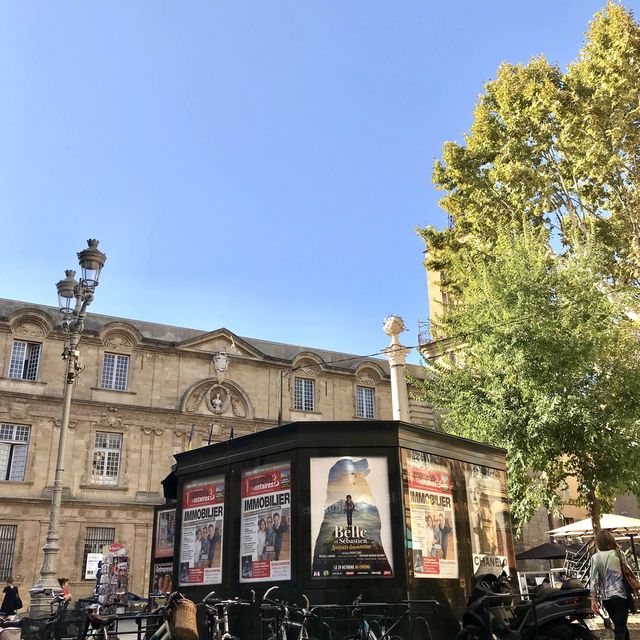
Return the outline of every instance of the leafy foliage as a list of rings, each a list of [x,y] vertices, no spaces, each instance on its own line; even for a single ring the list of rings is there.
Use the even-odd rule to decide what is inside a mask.
[[[454,223],[447,230],[428,227],[420,231],[429,248],[427,267],[447,273],[447,283],[454,294],[465,275],[461,273],[456,281],[449,267],[452,256],[461,250],[490,256],[495,250],[497,229],[511,223],[546,228],[565,253],[588,239],[596,241],[598,253],[609,277],[618,282],[639,284],[640,276],[640,27],[623,7],[610,1],[591,23],[584,46],[577,59],[565,73],[542,57],[532,59],[528,65],[501,65],[495,80],[488,83],[475,109],[473,125],[463,145],[448,141],[434,167],[433,177],[436,187],[446,192],[440,203]]]
[[[492,261],[474,252],[459,252],[451,256],[450,269],[465,274],[465,287],[439,329],[462,348],[456,360],[445,358],[427,364],[430,374],[424,385],[425,400],[444,410],[444,428],[459,435],[506,447],[511,497],[516,521],[522,525],[542,503],[555,509],[562,500],[561,490],[572,475],[578,482],[579,501],[595,515],[610,507],[615,496],[622,491],[640,491],[640,347],[636,324],[628,318],[629,295],[621,290],[613,297],[598,268],[599,258],[586,246],[564,258],[550,254],[547,233],[542,229],[508,228],[496,232]]]

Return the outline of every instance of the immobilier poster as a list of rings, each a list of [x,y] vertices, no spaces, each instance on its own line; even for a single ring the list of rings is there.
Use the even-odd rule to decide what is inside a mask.
[[[191,482],[185,484],[183,490],[181,542],[180,548],[179,585],[198,585],[219,584],[222,580],[222,555],[225,485],[224,477],[220,476]]]
[[[253,582],[291,579],[291,467],[289,462],[279,462],[262,466],[243,472],[241,494],[241,525],[240,582]]]
[[[446,459],[418,451],[402,449],[403,465],[406,471],[408,484],[408,502],[412,540],[412,560],[415,578],[458,578],[457,542],[455,526],[452,476],[449,464]]]

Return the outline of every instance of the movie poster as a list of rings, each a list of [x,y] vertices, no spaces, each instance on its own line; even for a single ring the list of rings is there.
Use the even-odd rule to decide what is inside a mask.
[[[290,461],[265,465],[242,473],[241,504],[241,523],[240,582],[253,582],[291,579],[291,474]]]
[[[387,461],[385,457],[359,457],[332,457],[314,458],[310,459],[311,495],[311,539],[313,547],[312,566],[312,576],[316,578],[372,577],[393,577],[392,541]]]
[[[404,466],[407,474],[410,523],[412,538],[412,559],[415,578],[458,578],[457,541],[455,527],[452,475],[449,464],[445,459],[421,452],[403,449],[402,453]]]
[[[225,483],[223,476],[190,482],[184,485],[182,501],[182,522],[179,573],[179,585],[198,585],[219,584],[222,580],[222,556]]]
[[[151,593],[157,594],[164,593],[169,593],[173,592],[173,567],[172,563],[156,563],[154,566],[154,573]]]
[[[176,518],[175,509],[158,511],[157,515],[156,534],[155,557],[159,558],[164,557],[170,557],[174,555],[175,516]]]
[[[511,537],[511,520],[507,495],[505,472],[484,466],[465,464],[465,474],[469,520],[471,535],[471,544],[474,574],[494,573],[498,576],[503,570],[509,574],[510,563],[513,563],[513,550],[510,543]]]

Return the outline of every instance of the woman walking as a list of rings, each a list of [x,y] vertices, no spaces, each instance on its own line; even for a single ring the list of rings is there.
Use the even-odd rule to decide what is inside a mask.
[[[0,610],[4,615],[9,616],[15,615],[17,609],[21,609],[21,602],[19,607],[18,602],[19,598],[18,589],[13,583],[13,578],[10,576],[6,578],[6,586],[3,591],[4,596]]]
[[[598,595],[614,626],[615,640],[629,640],[629,634],[627,624],[629,609],[626,587],[621,564],[626,562],[622,553],[618,551],[615,539],[609,530],[600,530],[596,537],[597,552],[591,557],[591,592],[592,610],[597,614],[599,610],[598,603]]]

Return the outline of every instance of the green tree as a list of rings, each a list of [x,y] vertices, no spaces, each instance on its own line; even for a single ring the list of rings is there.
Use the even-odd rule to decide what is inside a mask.
[[[595,15],[577,60],[564,72],[541,56],[524,65],[502,64],[495,79],[487,84],[474,112],[473,124],[462,145],[450,141],[444,145],[441,158],[435,162],[433,180],[437,188],[446,192],[440,203],[452,220],[451,228],[441,231],[430,226],[420,231],[429,247],[428,267],[446,273],[445,283],[454,294],[459,283],[448,268],[452,256],[461,250],[490,256],[494,252],[498,229],[515,222],[547,229],[563,252],[585,242],[588,235],[597,243],[599,258],[611,280],[639,285],[640,279],[640,59],[640,27],[626,8],[609,1],[604,10]]]
[[[448,267],[457,276],[464,273],[464,286],[439,329],[460,348],[457,359],[443,358],[427,365],[430,374],[424,386],[425,399],[444,411],[444,429],[462,436],[506,447],[510,489],[516,523],[523,524],[542,503],[553,509],[562,502],[561,491],[570,476],[578,482],[578,504],[586,505],[595,523],[620,492],[640,491],[640,347],[637,324],[628,317],[630,295],[619,289],[614,296],[599,271],[600,255],[587,243],[563,258],[550,253],[547,231],[519,226],[495,233],[492,260],[472,251],[452,254]]]

